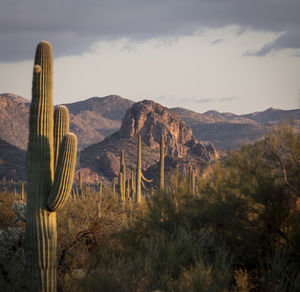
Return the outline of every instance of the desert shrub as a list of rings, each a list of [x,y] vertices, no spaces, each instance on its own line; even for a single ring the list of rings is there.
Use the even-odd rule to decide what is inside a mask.
[[[0,229],[3,230],[7,230],[8,227],[12,227],[14,224],[15,216],[14,212],[12,208],[12,205],[15,199],[13,195],[11,193],[2,191],[1,193],[0,191],[0,206],[1,210],[0,215]]]
[[[117,287],[119,291],[148,291],[159,289],[166,291],[294,291],[299,290],[299,234],[300,219],[299,208],[299,182],[300,140],[291,127],[283,126],[273,132],[265,139],[253,145],[243,145],[239,151],[231,152],[223,159],[215,164],[205,176],[198,180],[198,193],[191,195],[185,178],[175,174],[165,192],[158,192],[151,198],[136,217],[133,225],[116,233],[99,249],[95,249],[92,254],[97,260],[91,273],[79,283],[83,287],[92,282],[91,276],[98,285],[108,287],[105,283],[111,282],[111,292]],[[90,291],[97,291],[96,287],[89,286]],[[109,244],[112,239],[115,245]]]
[[[117,195],[113,195],[109,190],[105,190],[102,197],[90,190],[83,192],[82,198],[75,200],[70,198],[64,208],[58,212],[58,247],[57,254],[59,291],[151,291],[155,290],[170,291],[227,291],[236,292],[265,291],[300,291],[300,193],[300,139],[291,126],[284,125],[273,131],[266,139],[251,145],[244,145],[237,151],[232,151],[209,168],[203,176],[198,178],[197,193],[190,193],[187,177],[174,172],[166,189],[155,193],[137,206],[132,200],[123,204]],[[6,210],[6,215],[0,214],[0,223],[5,231],[9,231],[13,226],[15,218],[12,208],[13,201],[5,198],[3,204]],[[7,290],[11,289],[11,283],[1,273],[0,284]]]

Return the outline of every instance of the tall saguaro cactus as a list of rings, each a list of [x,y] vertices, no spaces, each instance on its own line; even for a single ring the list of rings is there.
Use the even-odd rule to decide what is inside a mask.
[[[163,190],[164,188],[164,139],[163,135],[161,135],[160,152],[160,189]]]
[[[195,193],[195,172],[192,166],[190,166],[189,171],[189,187],[191,192],[194,193]]]
[[[121,198],[121,199],[124,203],[125,199],[126,185],[126,170],[124,154],[124,150],[121,150],[120,161],[120,166],[119,183],[119,187]]]
[[[150,183],[153,180],[149,180],[145,178],[142,172],[141,165],[141,137],[139,134],[138,138],[137,155],[137,161],[136,180],[136,202],[139,203],[140,203],[142,199],[141,194],[142,180],[143,180]]]
[[[30,281],[29,291],[56,291],[56,248],[57,240],[56,217],[56,211],[64,205],[67,200],[71,190],[75,168],[77,147],[77,139],[75,135],[71,133],[67,133],[68,129],[63,129],[63,123],[53,125],[53,100],[52,96],[53,88],[53,70],[52,49],[50,43],[46,42],[40,42],[37,47],[34,64],[32,91],[32,100],[30,109],[28,155],[28,183],[27,202],[26,223],[25,244],[28,280]],[[57,158],[56,169],[54,165],[55,157],[55,141],[61,140]],[[64,133],[66,134],[62,137],[57,137],[57,133]],[[54,133],[54,128],[58,130],[53,140]]]

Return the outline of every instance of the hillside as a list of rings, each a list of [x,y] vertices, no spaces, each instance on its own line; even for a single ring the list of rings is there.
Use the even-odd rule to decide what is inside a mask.
[[[29,129],[28,118],[29,120],[29,111],[30,101],[19,96],[12,94],[4,93],[6,94],[0,94],[0,139],[9,143],[19,148],[24,150],[27,148]]]
[[[80,154],[80,168],[89,169],[101,176],[112,178],[117,176],[119,172],[119,156],[122,149],[125,151],[125,162],[128,169],[132,169],[136,166],[137,152],[137,138],[140,134],[142,142],[142,168],[145,170],[159,161],[159,147],[161,136],[164,135],[165,151],[166,155],[179,161],[175,167],[187,169],[191,164],[196,170],[199,173],[206,164],[214,160],[217,154],[212,144],[207,143],[205,144],[201,143],[193,136],[192,131],[179,116],[168,109],[152,101],[145,100],[137,103],[128,109],[122,121],[121,127],[119,131],[108,137],[103,141],[86,148]]]
[[[101,141],[106,137],[119,129],[121,125],[121,120],[127,110],[134,102],[115,95],[103,97],[95,97],[79,102],[65,104],[68,108],[70,112],[70,130],[77,135],[79,150],[94,143]],[[28,141],[29,130],[28,126],[30,101],[14,94],[5,93],[0,95],[0,139],[1,139],[21,149],[26,150]]]
[[[178,114],[192,129],[194,136],[200,140],[211,141],[217,149],[226,149],[237,148],[244,142],[252,142],[260,139],[266,135],[274,125],[283,122],[291,123],[293,120],[297,129],[300,129],[300,110],[282,110],[270,108],[262,112],[257,112],[245,115],[236,115],[232,113],[219,113],[221,112],[211,110],[202,114],[189,110],[181,108],[172,108],[171,110]]]
[[[25,180],[26,178],[26,151],[20,149],[0,139],[0,177],[1,179],[4,175],[6,178],[12,178],[15,180]]]
[[[194,137],[201,141],[209,141],[213,143],[217,149],[228,149],[237,147],[246,141],[252,142],[262,137],[277,123],[295,121],[296,126],[300,129],[300,110],[289,110],[269,109],[265,111],[253,113],[245,115],[238,115],[231,113],[221,113],[213,110],[203,113],[199,113],[182,108],[171,108],[171,110],[184,120],[186,124],[191,127]],[[121,121],[125,114],[126,110],[132,106],[134,102],[116,95],[112,95],[104,97],[94,97],[78,102],[66,104],[70,112],[70,129],[78,136],[79,150],[96,143],[101,142],[106,137],[119,130],[121,126]],[[0,94],[0,139],[1,139],[25,151],[27,147],[28,133],[29,100],[13,94]]]

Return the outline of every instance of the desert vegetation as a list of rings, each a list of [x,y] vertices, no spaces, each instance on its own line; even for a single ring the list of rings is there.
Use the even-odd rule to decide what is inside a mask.
[[[57,250],[57,271],[58,291],[261,291],[299,291],[300,287],[300,208],[299,204],[300,162],[300,139],[291,126],[282,125],[269,134],[267,138],[252,145],[244,145],[237,151],[230,152],[207,169],[203,175],[196,177],[195,187],[191,186],[191,171],[186,174],[175,172],[165,180],[164,189],[158,188],[152,192],[142,192],[140,204],[130,195],[124,200],[119,193],[119,187],[113,193],[111,185],[104,185],[101,194],[99,188],[85,185],[81,186],[81,195],[69,197],[65,207],[57,211],[58,215],[57,231],[58,235]],[[20,195],[2,189],[0,196],[1,202],[0,224],[1,284],[5,291],[23,291],[28,283],[24,278],[24,230],[25,224],[22,215],[26,206]]]

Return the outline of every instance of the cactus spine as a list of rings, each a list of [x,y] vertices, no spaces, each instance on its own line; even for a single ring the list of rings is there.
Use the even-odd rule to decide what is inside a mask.
[[[26,267],[30,283],[29,291],[56,291],[56,246],[57,242],[56,217],[56,210],[62,207],[67,200],[72,186],[76,160],[77,144],[77,140],[75,135],[71,133],[65,134],[60,144],[56,170],[54,167],[53,114],[52,84],[53,80],[52,57],[52,49],[50,43],[46,42],[42,42],[37,46],[34,65],[32,92],[32,100],[30,109],[28,155],[28,187],[26,221],[25,246],[27,266]]]
[[[160,190],[163,190],[164,188],[164,139],[163,135],[161,135],[160,152]]]

